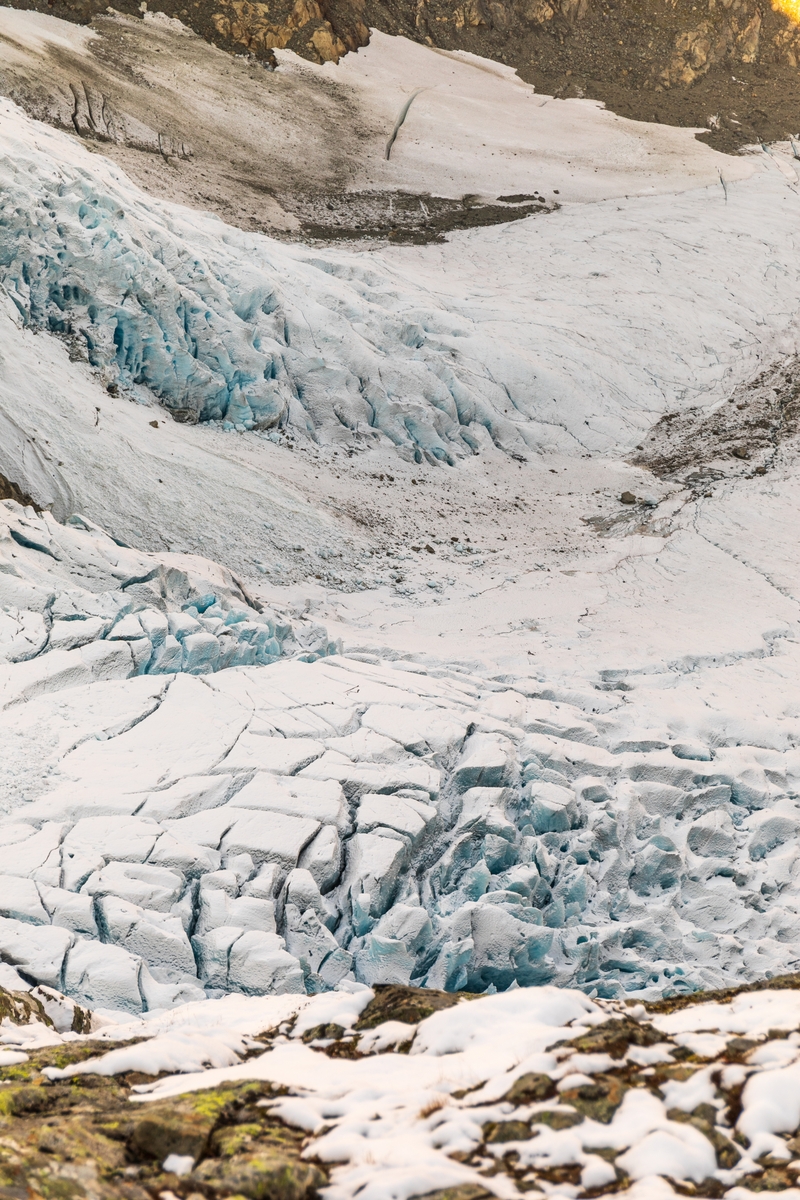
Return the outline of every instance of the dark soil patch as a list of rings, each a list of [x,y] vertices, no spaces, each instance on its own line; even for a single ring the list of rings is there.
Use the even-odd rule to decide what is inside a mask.
[[[559,206],[548,203],[543,196],[502,197],[492,203],[470,196],[454,199],[423,194],[386,192],[349,193],[338,195],[309,196],[280,194],[276,197],[284,209],[291,212],[301,220],[304,239],[353,240],[385,239],[400,244],[422,244],[444,241],[447,232],[515,221],[531,215],[551,212]]]

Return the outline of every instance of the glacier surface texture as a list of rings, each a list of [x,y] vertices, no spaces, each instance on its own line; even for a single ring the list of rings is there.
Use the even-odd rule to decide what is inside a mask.
[[[742,743],[743,724],[718,713],[689,730],[678,716],[654,731],[648,709],[620,690],[553,688],[544,677],[490,675],[403,660],[368,662],[339,655],[316,626],[291,628],[249,608],[231,576],[209,563],[176,554],[157,564],[118,546],[99,531],[58,523],[6,501],[3,554],[2,786],[6,815],[0,824],[0,955],[28,977],[90,1006],[136,1012],[236,990],[247,994],[320,992],[349,980],[487,991],[556,982],[599,997],[650,996],[721,986],[783,967],[797,954],[799,759],[790,722],[778,723],[770,748]],[[263,636],[282,635],[281,657]]]

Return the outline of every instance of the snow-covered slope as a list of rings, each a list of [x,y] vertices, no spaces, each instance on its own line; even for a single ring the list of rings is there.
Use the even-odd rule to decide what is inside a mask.
[[[672,1007],[592,1001],[576,991],[540,986],[477,999],[401,988],[349,988],[319,997],[227,998],[116,1024],[75,1008],[50,988],[30,989],[7,968],[0,999],[5,1011],[0,1067],[6,1106],[4,1152],[12,1178],[38,1190],[81,1180],[112,1200],[122,1200],[135,1188],[144,1195],[281,1196],[384,1200],[423,1195],[475,1199],[622,1194],[630,1200],[663,1200],[685,1194],[748,1200],[765,1192],[797,1200],[797,1140],[792,1135],[800,1118],[800,999],[797,976],[776,981],[778,986]]]
[[[226,55],[156,10],[139,19],[112,13],[78,29],[53,16],[0,7],[0,92],[18,99],[31,114],[103,145],[104,151],[150,193],[198,207],[210,207],[233,225],[265,231],[298,229],[302,221],[334,231],[337,223],[357,235],[382,226],[386,235],[392,226],[390,202],[408,196],[416,207],[443,199],[471,201],[471,206],[506,195],[572,202],[671,192],[717,183],[720,170],[730,182],[752,174],[751,162],[723,157],[671,125],[624,120],[592,101],[562,101],[538,94],[509,67],[467,54],[442,52],[373,30],[368,45],[327,66],[319,66],[278,49],[278,71],[268,72],[256,60]],[[394,125],[410,100],[401,126]]]

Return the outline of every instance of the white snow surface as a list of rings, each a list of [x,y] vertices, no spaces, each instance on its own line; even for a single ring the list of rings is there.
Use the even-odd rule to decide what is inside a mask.
[[[591,202],[620,196],[647,195],[718,183],[720,169],[729,181],[749,178],[754,168],[750,162],[720,156],[674,127],[623,119],[592,100],[560,101],[538,93],[516,75],[515,69],[462,51],[430,50],[424,46],[372,30],[369,45],[333,64],[314,67],[287,50],[276,52],[282,68],[329,80],[348,89],[389,130],[409,97],[414,97],[387,162],[385,155],[368,155],[371,181],[443,195],[522,193],[557,194],[565,202]]]
[[[547,1186],[539,1172],[576,1163],[584,1189],[617,1182],[609,1151],[633,1184],[627,1194],[645,1199],[675,1195],[667,1180],[683,1183],[717,1181],[730,1199],[755,1194],[735,1184],[764,1170],[756,1160],[764,1154],[785,1162],[792,1156],[785,1137],[800,1123],[800,1021],[796,994],[778,990],[741,994],[728,1003],[708,1003],[653,1019],[665,1038],[650,1060],[670,1063],[682,1043],[673,1033],[677,1027],[712,1027],[724,1034],[732,1028],[748,1037],[746,1065],[725,1066],[725,1037],[707,1065],[691,1063],[688,1078],[663,1078],[648,1087],[646,1070],[615,1102],[607,1118],[586,1116],[580,1098],[591,1093],[594,1076],[642,1063],[643,1049],[633,1040],[616,1056],[583,1053],[575,1040],[614,1019],[653,1029],[644,1008],[590,1000],[576,990],[537,986],[459,1002],[414,1024],[404,1024],[404,1053],[378,1041],[394,1021],[360,1032],[356,1023],[376,993],[352,983],[326,995],[253,998],[233,996],[115,1023],[111,1014],[95,1014],[92,1035],[45,1030],[41,1023],[2,1026],[3,1065],[25,1062],[29,1050],[55,1041],[112,1040],[116,1048],[63,1068],[47,1067],[44,1072],[53,1082],[87,1074],[111,1075],[131,1071],[162,1077],[132,1087],[131,1101],[144,1105],[223,1085],[259,1079],[286,1093],[260,1102],[276,1116],[310,1134],[304,1154],[333,1168],[324,1196],[344,1200],[366,1193],[378,1200],[395,1200],[461,1184],[475,1184],[506,1200]],[[707,1126],[692,1124],[701,1105],[713,1115],[714,1134],[733,1156],[730,1165],[718,1167]],[[721,1093],[745,1081],[734,1147]],[[331,1040],[318,1034],[334,1025],[352,1045],[353,1058],[325,1055]],[[483,1170],[512,1151],[517,1156],[514,1171],[529,1171],[521,1190],[511,1172]],[[556,1088],[552,1099],[531,1103],[525,1087],[548,1076]],[[510,1122],[518,1140],[492,1137],[490,1130]],[[51,1011],[68,1000],[39,988]],[[468,1161],[482,1145],[486,1158]],[[563,1119],[553,1127],[554,1109]]]

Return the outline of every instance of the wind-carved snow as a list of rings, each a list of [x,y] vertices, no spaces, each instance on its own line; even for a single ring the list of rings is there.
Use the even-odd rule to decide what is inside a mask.
[[[52,654],[5,668],[1,751],[6,817],[0,826],[0,957],[34,979],[93,1007],[136,1012],[234,991],[248,994],[321,992],[345,982],[396,982],[481,992],[554,983],[601,997],[652,996],[726,985],[789,967],[799,957],[796,931],[800,769],[791,724],[770,749],[741,743],[741,723],[719,714],[692,733],[666,709],[660,731],[631,692],[606,691],[603,682],[566,696],[532,675],[501,678],[400,661],[370,663],[341,656],[153,678],[39,676],[31,688],[28,672]]]

